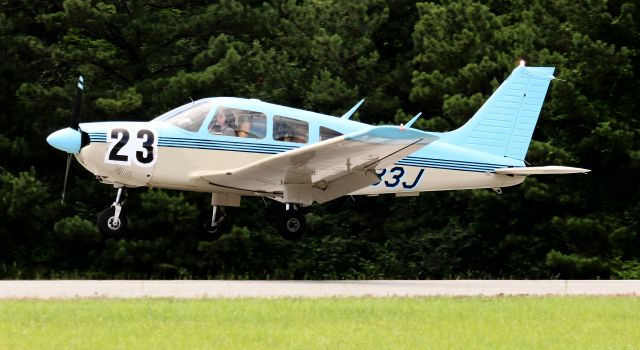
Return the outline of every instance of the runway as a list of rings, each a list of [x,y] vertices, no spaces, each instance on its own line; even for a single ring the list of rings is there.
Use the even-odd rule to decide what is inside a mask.
[[[576,295],[605,296],[640,296],[640,280],[383,280],[361,281],[245,281],[199,280],[61,280],[48,281],[3,280],[0,284],[0,299],[67,299],[90,298],[276,298],[361,297],[388,297],[483,296],[489,297],[526,295],[535,296],[553,295],[558,296]]]

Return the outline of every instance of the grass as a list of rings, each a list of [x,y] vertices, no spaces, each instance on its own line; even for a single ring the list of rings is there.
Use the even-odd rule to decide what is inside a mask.
[[[202,300],[148,299],[114,300],[109,299],[71,300],[0,300],[0,349],[640,349],[640,297],[539,297],[455,298],[439,297],[434,298],[336,298],[314,299],[224,299]]]

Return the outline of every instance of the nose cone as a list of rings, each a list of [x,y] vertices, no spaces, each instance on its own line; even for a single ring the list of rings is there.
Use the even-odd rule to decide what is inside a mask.
[[[82,138],[81,131],[70,128],[66,128],[54,132],[47,137],[47,142],[52,146],[60,150],[64,151],[68,153],[78,153],[81,148]]]

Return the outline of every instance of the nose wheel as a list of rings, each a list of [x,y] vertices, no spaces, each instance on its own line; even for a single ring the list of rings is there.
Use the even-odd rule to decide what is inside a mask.
[[[102,211],[99,215],[97,224],[100,231],[105,238],[120,238],[125,236],[128,222],[126,217],[122,211],[122,206],[124,202],[123,197],[126,193],[121,186],[118,190],[116,199],[110,207]]]
[[[306,222],[305,218],[303,214],[298,208],[295,204],[286,204],[285,209],[280,220],[279,227],[278,226],[280,236],[287,240],[299,240],[303,235],[306,229]]]

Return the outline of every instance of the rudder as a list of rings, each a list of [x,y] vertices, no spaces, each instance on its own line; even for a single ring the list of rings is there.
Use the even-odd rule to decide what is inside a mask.
[[[522,64],[516,68],[466,124],[454,131],[447,133],[447,141],[462,146],[500,156],[524,160],[548,89],[549,84],[553,77],[554,67],[526,67]]]

